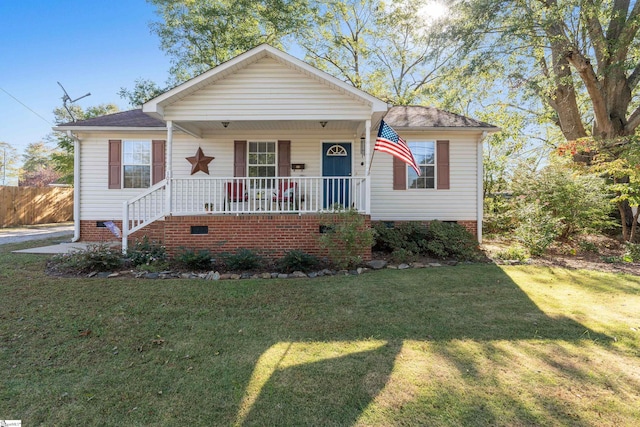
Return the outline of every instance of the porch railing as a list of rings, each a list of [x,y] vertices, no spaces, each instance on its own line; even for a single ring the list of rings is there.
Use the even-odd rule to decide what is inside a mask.
[[[366,211],[366,177],[304,177],[286,178],[279,178],[177,178],[171,180],[171,214],[176,215],[207,214],[284,213],[304,213],[329,212],[350,207],[362,212]]]
[[[367,213],[367,204],[366,177],[291,177],[266,178],[234,177],[232,178],[174,178],[170,180],[165,179],[134,198],[124,202],[123,213],[123,251],[127,250],[127,237],[136,231],[167,215],[242,214],[261,214],[334,212],[343,209],[354,209],[363,213]]]

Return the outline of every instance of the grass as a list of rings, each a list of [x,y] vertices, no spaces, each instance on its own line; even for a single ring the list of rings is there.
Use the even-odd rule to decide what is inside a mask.
[[[46,257],[8,252],[37,243],[0,246],[0,414],[7,419],[21,419],[25,425],[428,425],[432,426],[483,425],[637,425],[640,418],[640,277],[529,266],[468,265],[430,269],[377,272],[363,275],[302,280],[236,281],[97,279],[72,279],[48,277],[42,273]]]

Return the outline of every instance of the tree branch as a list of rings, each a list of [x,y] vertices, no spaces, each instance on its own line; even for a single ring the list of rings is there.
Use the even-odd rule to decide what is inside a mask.
[[[624,129],[626,135],[631,135],[636,132],[635,131],[638,126],[640,126],[640,107],[637,107],[629,117]]]

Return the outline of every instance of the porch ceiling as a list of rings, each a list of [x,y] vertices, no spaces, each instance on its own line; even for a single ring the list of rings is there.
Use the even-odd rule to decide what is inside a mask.
[[[307,121],[293,120],[273,120],[251,121],[229,121],[226,129],[221,122],[226,122],[226,120],[215,121],[176,121],[176,125],[200,129],[202,132],[213,131],[225,131],[229,132],[234,130],[245,131],[276,131],[280,130],[303,131],[317,131],[321,130],[330,131],[334,131],[357,132],[363,121],[339,120],[327,120],[324,129],[320,123],[325,120],[311,120]]]

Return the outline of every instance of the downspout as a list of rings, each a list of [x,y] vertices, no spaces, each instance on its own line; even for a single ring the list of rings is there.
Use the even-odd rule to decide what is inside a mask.
[[[485,130],[479,138],[477,146],[477,179],[477,233],[478,243],[481,244],[483,237],[482,233],[483,213],[484,208],[483,197],[484,193],[483,188],[483,142],[489,133]]]
[[[73,139],[74,143],[74,205],[73,209],[74,225],[74,235],[71,242],[77,242],[80,238],[80,140],[68,129],[67,134],[68,137]]]
[[[365,213],[369,216],[371,213],[371,190],[370,161],[369,163],[370,149],[371,118],[365,121],[365,185]]]

